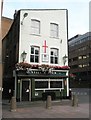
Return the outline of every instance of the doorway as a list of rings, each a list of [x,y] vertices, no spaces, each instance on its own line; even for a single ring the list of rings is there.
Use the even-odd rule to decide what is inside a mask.
[[[28,80],[22,80],[22,101],[29,101],[30,99],[30,92],[31,94],[30,87],[30,81]]]

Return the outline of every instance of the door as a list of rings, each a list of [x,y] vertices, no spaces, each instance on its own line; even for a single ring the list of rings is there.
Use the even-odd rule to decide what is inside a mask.
[[[29,92],[30,94],[29,87],[29,81],[22,81],[22,101],[29,101]]]

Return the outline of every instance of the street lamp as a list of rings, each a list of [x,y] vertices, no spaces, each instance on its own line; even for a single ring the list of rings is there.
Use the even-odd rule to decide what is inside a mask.
[[[66,56],[66,53],[64,57],[63,55],[63,58],[64,66],[68,58],[68,56]]]
[[[23,25],[23,22],[24,18],[28,16],[28,13],[24,13],[23,18],[21,22],[21,25]]]
[[[24,50],[22,54],[21,54],[23,61],[24,62],[26,58],[27,53],[26,53]]]

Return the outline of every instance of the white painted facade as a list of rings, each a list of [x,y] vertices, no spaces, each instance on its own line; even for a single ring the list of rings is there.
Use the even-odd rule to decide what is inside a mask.
[[[51,65],[50,62],[50,48],[55,48],[59,49],[58,60],[58,64],[55,65],[65,66],[64,65],[63,60],[63,56],[68,56],[67,39],[67,11],[66,9],[60,10],[62,9],[54,10],[52,9],[48,10],[20,10],[20,25],[19,42],[19,61],[17,62],[22,62],[22,60],[21,55],[24,50],[27,54],[25,62],[26,60],[26,62],[31,64],[30,59],[30,46],[34,45],[35,46],[39,46],[40,48],[39,61],[40,62],[36,64],[47,64]],[[31,27],[31,19],[39,20],[40,22],[40,33],[41,34],[37,35],[32,34]],[[58,38],[55,38],[51,37],[50,32],[50,23],[54,23],[58,24]],[[46,40],[46,45],[49,47],[46,49],[46,53],[49,57],[47,62],[43,62],[42,59],[44,41]],[[24,14],[27,13],[27,15],[24,19]],[[64,64],[67,65],[68,65],[68,61]],[[33,64],[35,64],[34,62]]]
[[[65,55],[68,56],[68,41],[67,43],[68,37],[68,21],[67,10],[65,9],[53,9],[29,10],[31,9],[27,10],[26,9],[24,10],[20,10],[20,19],[19,23],[20,27],[19,34],[19,59],[18,63],[24,62],[27,63],[34,65],[37,64],[37,65],[41,65],[46,64],[50,66],[58,66],[56,67],[64,66],[68,66],[68,60],[66,60],[65,65],[63,58]],[[15,94],[20,98],[20,101],[22,101],[24,93],[22,88],[27,87],[22,85],[26,84],[23,82],[29,82],[28,88],[27,89],[29,93],[29,100],[35,99],[37,97],[41,97],[42,95],[42,93],[44,93],[48,91],[52,91],[57,94],[59,94],[59,98],[60,97],[60,93],[64,90],[66,91],[66,96],[69,96],[69,90],[68,69],[62,70],[56,70],[50,69],[52,72],[46,74],[44,73],[39,72],[39,69],[34,70],[32,69],[28,75],[25,73],[22,77],[14,81],[17,83],[16,81],[19,81],[20,87],[19,89],[17,84],[15,87],[15,92],[18,88],[19,93]],[[35,47],[39,47],[39,51],[38,53],[39,57],[38,58],[38,62],[32,62],[29,60],[33,57],[29,57],[32,55],[31,50],[31,46]],[[34,34],[32,30],[33,20],[35,20],[39,22],[39,32],[37,35],[35,31],[34,30]],[[27,54],[26,58],[23,62],[22,56],[22,53],[25,51]],[[44,61],[43,58],[43,54],[47,56],[47,61]],[[57,62],[54,62],[52,63],[52,53],[55,57],[53,60]],[[55,34],[55,29],[56,31],[56,37],[51,33],[54,32]],[[56,52],[53,51],[53,49],[57,50],[57,58],[56,56]],[[53,82],[55,83],[55,86],[52,86]],[[31,75],[33,75],[33,80],[31,76]],[[39,86],[38,82],[39,80],[40,84]],[[59,85],[61,86],[56,86],[56,84]],[[31,89],[31,85],[33,89],[35,90]],[[43,84],[41,83],[43,80]],[[38,28],[37,24],[35,27],[37,26]],[[24,79],[23,77],[25,75]],[[42,86],[42,87],[40,86],[41,84]],[[35,93],[35,95],[32,94]],[[51,28],[54,27],[53,29]],[[27,92],[26,90],[25,93]],[[64,76],[63,74],[64,72]],[[37,74],[37,78],[36,76]],[[42,78],[41,76],[42,74]]]

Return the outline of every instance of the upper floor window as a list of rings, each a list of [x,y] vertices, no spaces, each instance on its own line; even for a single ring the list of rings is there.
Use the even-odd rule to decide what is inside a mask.
[[[51,48],[50,55],[50,63],[53,64],[58,64],[58,49],[55,48]]]
[[[58,24],[54,23],[50,23],[50,33],[51,37],[58,38]]]
[[[38,20],[32,19],[31,22],[31,28],[32,34],[34,34],[39,35],[40,33],[40,21]]]
[[[82,56],[79,56],[78,58],[79,60],[82,59]]]
[[[35,46],[31,46],[31,49],[30,54],[31,52],[30,57],[30,62],[39,63],[39,47]]]

